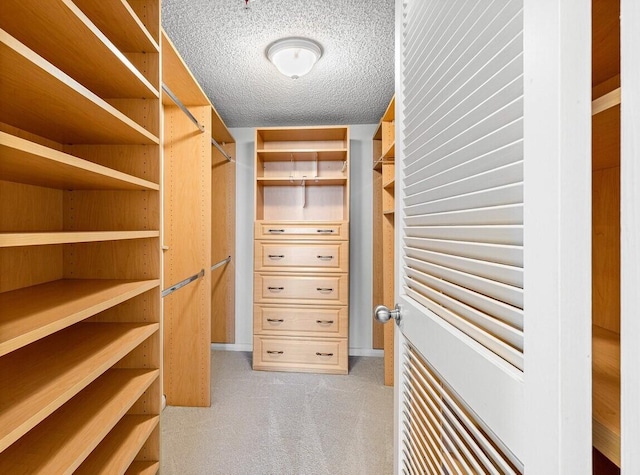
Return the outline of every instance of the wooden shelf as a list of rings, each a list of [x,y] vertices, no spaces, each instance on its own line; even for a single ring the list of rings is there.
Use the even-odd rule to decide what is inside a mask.
[[[395,186],[395,178],[392,179],[383,185],[383,188],[387,190],[394,190]]]
[[[375,161],[373,165],[373,169],[377,171],[381,171],[384,159],[381,157]]]
[[[307,178],[294,178],[293,181],[288,177],[277,178],[273,177],[257,177],[257,184],[260,186],[302,186],[303,181],[306,186],[325,186],[346,185],[347,181],[347,177],[341,178],[329,178],[321,177],[315,178],[311,177]]]
[[[0,451],[5,449],[50,415],[133,349],[159,329],[159,324],[109,323],[79,323],[73,326],[2,357],[0,361],[0,387],[4,388],[0,396]],[[20,446],[26,444],[32,438],[28,436],[20,439]],[[0,459],[0,473],[11,473],[2,471],[2,459]]]
[[[88,231],[84,232],[80,231],[44,232],[20,233],[0,233],[0,248],[9,247],[66,244],[88,242],[93,242],[123,240],[151,238],[159,237],[159,231]]]
[[[159,190],[159,185],[79,158],[23,139],[0,131],[0,175],[4,180],[52,188],[68,190],[88,189],[105,190]]]
[[[395,210],[391,209],[393,210],[385,210],[383,211],[383,215],[388,216],[394,215],[395,214]]]
[[[621,462],[620,457],[620,335],[595,325],[592,328],[593,334],[593,446],[618,466]]]
[[[107,475],[117,473],[124,473],[159,422],[159,416],[143,415],[126,415],[112,430],[74,473],[76,475],[86,474],[91,475]]]
[[[159,280],[128,281],[124,280],[70,280],[57,281],[20,289],[0,294],[0,306],[3,310],[3,317],[0,321],[0,357],[27,345],[154,288],[159,286]]]
[[[0,10],[0,28],[4,29],[27,47],[102,98],[159,98],[159,92],[149,82],[116,47],[89,19],[75,4],[67,0],[3,0]],[[106,9],[108,4],[114,6],[122,1],[99,2],[94,0],[83,3],[100,3],[105,6],[95,8]]]
[[[128,470],[126,471],[126,475],[154,475],[158,472],[159,468],[159,462],[153,461],[137,461],[132,463]]]
[[[263,128],[259,128],[259,135],[262,140],[266,142],[290,142],[313,141],[344,141],[347,136],[347,128],[344,126],[335,126],[323,127],[309,126],[307,127],[285,127]]]
[[[36,54],[4,31],[0,29],[0,64],[12,65],[11,68],[0,68],[0,102],[4,105],[0,110],[0,121],[62,143],[125,144],[159,144],[159,138],[116,109],[85,87]]]
[[[592,116],[600,113],[606,110],[621,104],[621,90],[619,86],[618,88],[592,101]]]
[[[123,52],[134,52],[159,53],[159,45],[146,28],[126,0],[113,0],[109,1],[93,0],[72,0],[80,8],[101,31],[105,33],[118,49]]]
[[[389,146],[384,152],[383,150],[383,156],[382,154],[383,159],[390,159],[395,157],[395,142],[392,142]]]
[[[160,371],[145,369],[111,369],[23,437],[0,454],[0,473],[36,473],[40,474],[69,473],[75,470],[146,390],[158,377]]]
[[[180,100],[186,106],[211,106],[210,101],[196,80],[187,66],[177,52],[176,48],[163,30],[161,35],[162,51],[162,81]],[[175,106],[174,102],[169,98],[167,94],[162,93],[162,104],[168,106]]]
[[[220,145],[232,143],[235,143],[235,139],[231,134],[216,110],[212,104],[211,108],[212,130],[211,134],[213,139],[217,141]]]
[[[293,161],[322,161],[342,161],[346,160],[347,154],[347,148],[340,149],[277,149],[262,149],[257,151],[258,157],[265,162],[275,161],[280,162],[287,162],[292,160],[293,153]]]

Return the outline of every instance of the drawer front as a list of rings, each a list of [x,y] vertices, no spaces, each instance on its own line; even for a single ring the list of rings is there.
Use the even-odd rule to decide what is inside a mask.
[[[254,305],[254,334],[287,336],[340,337],[344,338],[348,336],[348,307],[321,307],[305,308],[289,306]]]
[[[292,223],[270,222],[259,221],[255,223],[255,239],[270,240],[294,239],[299,240],[348,240],[348,223],[344,222],[322,223]]]
[[[256,273],[254,279],[254,302],[273,303],[327,304],[342,305],[348,305],[348,274],[331,274],[310,276],[303,274],[264,274]]]
[[[323,339],[273,338],[264,336],[254,336],[253,363],[254,369],[285,371],[318,372],[346,374],[348,370],[348,350],[346,338],[333,340]]]
[[[255,271],[270,271],[285,272],[289,271],[322,272],[348,272],[348,242],[285,243],[268,241],[255,241]]]

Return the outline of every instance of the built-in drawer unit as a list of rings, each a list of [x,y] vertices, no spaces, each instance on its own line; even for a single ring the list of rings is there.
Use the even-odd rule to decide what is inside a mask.
[[[289,242],[255,241],[255,261],[254,265],[256,271],[289,272],[348,272],[348,242],[344,241],[319,242]]]
[[[309,223],[301,222],[275,222],[259,221],[255,223],[255,240],[287,240],[291,239],[302,240],[348,240],[349,235],[348,223],[344,222]]]
[[[254,369],[276,369],[282,371],[311,372],[321,372],[346,374],[348,369],[348,348],[346,339],[334,339],[273,337],[257,335],[254,338]]]
[[[259,334],[277,336],[300,336],[335,337],[346,338],[348,334],[348,312],[346,306],[338,307],[303,307],[292,305],[285,306],[281,305],[254,305],[254,333]]]
[[[266,274],[256,273],[254,280],[254,301],[258,303],[299,303],[307,305],[312,304],[325,304],[348,305],[348,274],[340,274],[311,275],[305,274]]]

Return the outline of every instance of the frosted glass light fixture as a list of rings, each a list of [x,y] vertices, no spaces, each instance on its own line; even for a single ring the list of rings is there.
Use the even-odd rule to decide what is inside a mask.
[[[297,79],[310,71],[322,55],[322,50],[320,46],[317,42],[306,38],[291,37],[279,40],[271,44],[267,49],[267,56],[270,60],[282,74],[293,79]]]

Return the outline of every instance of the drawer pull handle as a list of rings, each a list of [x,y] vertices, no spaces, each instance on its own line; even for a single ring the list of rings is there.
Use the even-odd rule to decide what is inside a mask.
[[[280,291],[284,290],[284,287],[274,287],[270,286],[266,288],[271,291]]]
[[[333,292],[334,289],[332,288],[323,288],[319,287],[321,288],[317,288],[317,291],[324,293],[329,293]]]
[[[316,355],[319,356],[323,356],[330,357],[334,355],[333,353],[328,353],[316,352]]]
[[[283,351],[267,350],[266,353],[269,354],[277,354],[279,355],[284,353]]]
[[[318,229],[317,232],[320,233],[332,233],[335,231],[332,229]]]
[[[325,324],[329,325],[334,323],[334,321],[332,320],[316,320],[316,323],[321,324]]]
[[[267,318],[267,321],[270,322],[279,323],[283,323],[284,321],[284,319],[279,319]]]
[[[329,260],[333,259],[334,256],[330,255],[317,255],[317,258],[321,260]]]
[[[269,229],[268,232],[271,233],[283,233],[286,231],[283,229]]]
[[[268,257],[272,259],[281,259],[285,257],[284,255],[273,255],[269,254]]]

